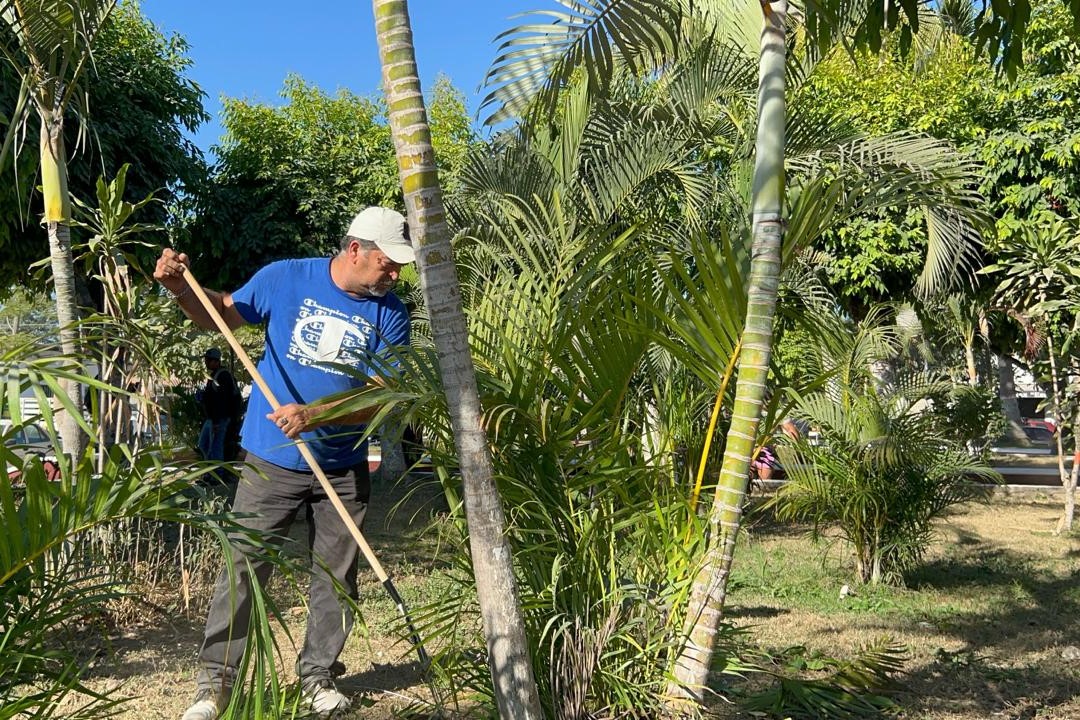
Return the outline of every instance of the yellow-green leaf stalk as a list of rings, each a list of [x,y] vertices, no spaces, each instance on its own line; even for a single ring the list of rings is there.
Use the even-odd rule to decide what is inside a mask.
[[[43,118],[40,141],[40,167],[42,191],[44,202],[44,222],[48,223],[69,221],[71,212],[71,203],[69,194],[62,117],[55,117],[47,122]]]

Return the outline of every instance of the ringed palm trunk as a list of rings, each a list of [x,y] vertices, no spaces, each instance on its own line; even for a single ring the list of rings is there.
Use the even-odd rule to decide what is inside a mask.
[[[966,366],[969,385],[975,387],[979,385],[974,349],[974,340],[971,338],[966,338],[964,344]]]
[[[1080,410],[1074,413],[1072,426],[1073,430],[1072,438],[1073,442],[1073,461],[1066,485],[1066,496],[1065,507],[1061,525],[1064,532],[1071,533],[1073,528],[1075,511],[1075,498],[1077,486],[1080,479],[1080,439],[1077,435],[1077,431],[1080,426]],[[1063,431],[1059,428],[1058,432],[1059,438]]]
[[[541,709],[515,579],[504,513],[494,479],[487,434],[482,424],[481,410],[459,287],[415,57],[406,0],[372,0],[389,117],[409,221],[417,251],[417,263],[453,427],[463,485],[471,554],[495,695],[500,716],[506,720],[541,720]]]
[[[69,226],[70,212],[70,199],[67,182],[66,153],[63,136],[63,117],[61,113],[41,113],[40,161],[44,207],[44,220],[47,228],[60,338],[63,354],[74,358],[79,349],[78,322],[79,318]],[[65,411],[61,416],[59,429],[66,454],[77,460],[86,448],[87,440],[75,417]],[[82,393],[78,384],[64,381],[63,388],[79,415],[83,414],[84,406]]]
[[[764,18],[760,51],[758,117],[753,194],[752,254],[748,292],[748,306],[736,390],[735,403],[718,485],[710,511],[705,555],[693,583],[684,630],[686,641],[677,659],[668,693],[675,710],[702,703],[719,628],[737,534],[740,528],[750,466],[765,389],[772,346],[772,330],[779,280],[783,229],[781,216],[784,191],[785,87],[785,42],[786,0],[762,3]]]

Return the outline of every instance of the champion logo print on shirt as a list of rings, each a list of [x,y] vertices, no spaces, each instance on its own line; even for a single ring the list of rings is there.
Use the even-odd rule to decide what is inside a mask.
[[[358,316],[349,316],[335,309],[323,306],[308,297],[303,303],[294,325],[287,357],[305,366],[314,366],[326,372],[340,375],[345,374],[335,368],[314,364],[333,362],[343,363],[355,367],[361,363],[372,333],[372,325],[365,318]]]

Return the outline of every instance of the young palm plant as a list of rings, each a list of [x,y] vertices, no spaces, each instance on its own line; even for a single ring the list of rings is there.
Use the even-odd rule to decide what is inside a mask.
[[[828,24],[815,12],[806,36],[813,40],[803,61],[790,66],[786,56],[787,4],[783,2],[747,3],[643,3],[626,0],[584,5],[565,1],[552,26],[530,25],[506,32],[505,51],[488,75],[493,89],[487,102],[500,106],[495,118],[516,114],[532,124],[556,106],[556,98],[576,72],[586,76],[592,98],[606,96],[625,73],[662,77],[667,69],[698,48],[703,37],[716,47],[738,46],[759,68],[757,132],[742,131],[748,141],[734,145],[699,143],[698,149],[734,160],[724,171],[724,185],[743,197],[736,227],[747,227],[752,260],[747,288],[748,304],[740,350],[732,421],[725,447],[725,458],[712,507],[710,541],[687,614],[687,643],[678,664],[670,695],[699,704],[703,699],[732,556],[763,399],[772,345],[772,325],[782,263],[839,215],[833,208],[851,208],[884,200],[910,205],[912,193],[932,202],[928,188],[940,182],[960,189],[964,185],[940,176],[920,178],[921,163],[885,162],[909,181],[897,183],[869,174],[851,188],[847,178],[820,171],[869,164],[874,153],[849,152],[832,136],[834,162],[804,177],[798,189],[784,184],[790,157],[785,154],[807,138],[807,128],[789,120],[784,100],[789,76],[797,81],[831,40],[852,29],[863,44],[881,31],[885,16],[866,12],[877,5],[847,8]],[[959,230],[955,204],[932,216],[926,288],[946,281],[957,264],[948,260],[966,252],[972,236]],[[740,156],[731,149],[754,146],[754,151]],[[953,230],[937,232],[943,218]],[[734,121],[747,117],[737,112],[729,115]],[[898,16],[892,14],[887,26],[894,27]],[[784,215],[791,232],[784,238]],[[745,234],[737,228],[731,235],[742,238]],[[942,199],[947,207],[956,196]]]
[[[825,388],[813,393],[795,396],[793,415],[818,429],[819,437],[812,442],[805,436],[782,442],[778,451],[788,479],[770,502],[780,518],[811,521],[815,537],[833,529],[850,544],[855,558],[856,577],[865,584],[902,580],[902,573],[916,565],[933,538],[933,522],[958,503],[987,496],[989,484],[999,476],[981,460],[975,459],[938,420],[932,400],[952,390],[952,382],[926,374],[905,374],[894,384],[882,384],[871,375],[870,367],[896,346],[894,334],[880,325],[877,312],[861,328],[848,334],[836,333],[822,347],[822,357],[835,368]]]
[[[661,711],[667,666],[679,628],[677,608],[683,601],[690,553],[699,530],[686,539],[688,485],[683,474],[674,473],[674,442],[652,442],[678,413],[667,404],[687,402],[663,395],[664,379],[646,375],[655,329],[652,317],[641,313],[636,297],[665,291],[652,265],[655,236],[594,222],[590,203],[577,204],[554,189],[547,198],[488,195],[476,204],[486,212],[461,212],[472,222],[458,248],[471,344],[500,493],[509,508],[508,527],[541,697],[547,717],[583,718],[601,715],[652,717]],[[448,641],[436,664],[458,691],[491,696],[477,646],[475,603],[469,590],[469,566],[461,563],[452,574],[453,588],[427,607],[417,609],[426,636]],[[383,397],[423,423],[428,443],[457,513],[460,494],[447,432],[449,428],[429,350],[422,345],[404,357],[402,368]],[[552,176],[549,187],[561,189],[562,183]]]

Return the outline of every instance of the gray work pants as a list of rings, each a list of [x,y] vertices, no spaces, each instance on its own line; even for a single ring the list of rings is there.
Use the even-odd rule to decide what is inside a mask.
[[[250,516],[239,520],[243,526],[269,534],[285,536],[301,507],[306,511],[312,562],[307,633],[297,664],[298,674],[305,685],[313,680],[331,677],[330,669],[342,650],[353,622],[352,612],[342,604],[318,558],[355,600],[358,546],[313,474],[288,470],[266,462],[249,454],[247,460],[253,468],[245,467],[239,481],[233,507],[235,513]],[[259,551],[241,544],[234,544],[232,566],[236,582],[230,582],[229,568],[223,568],[216,585],[206,624],[204,642],[199,654],[202,667],[197,680],[198,688],[219,691],[232,685],[245,650],[251,610],[251,588],[245,560],[249,560],[260,584],[265,586],[272,566],[254,555]],[[369,470],[366,462],[349,469],[327,472],[328,479],[357,524],[361,523],[370,492]]]

